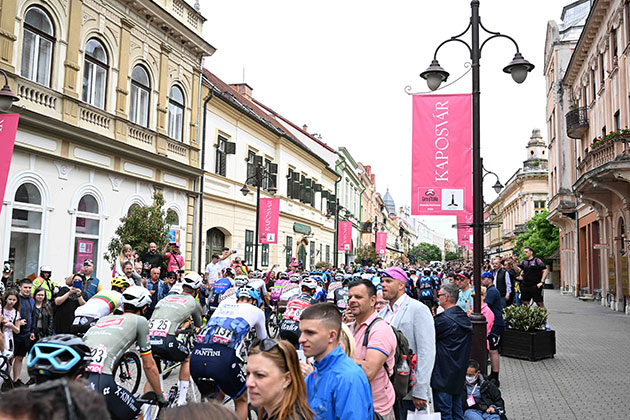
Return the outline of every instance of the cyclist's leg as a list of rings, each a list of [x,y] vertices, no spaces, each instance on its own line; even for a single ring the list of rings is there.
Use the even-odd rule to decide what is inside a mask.
[[[137,404],[134,397],[124,388],[116,384],[112,375],[92,373],[90,373],[87,379],[92,389],[100,393],[104,397],[107,407],[112,419],[119,420],[127,420],[136,419],[140,413],[140,409]]]

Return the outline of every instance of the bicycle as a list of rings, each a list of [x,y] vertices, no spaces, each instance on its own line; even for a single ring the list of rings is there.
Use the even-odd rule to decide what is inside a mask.
[[[161,403],[158,402],[158,397],[156,393],[152,391],[150,391],[143,394],[138,398],[137,397],[136,402],[145,405],[155,405],[159,408],[153,414],[153,410],[149,407],[143,411],[144,419],[149,420],[157,420],[162,409],[163,408],[167,407],[167,404]]]
[[[14,388],[13,382],[11,378],[10,371],[11,365],[8,357],[4,355],[0,354],[0,392],[8,392]]]
[[[266,326],[268,335],[272,338],[276,338],[279,332],[281,321],[282,323],[282,313],[278,310],[277,306],[273,308]]]
[[[135,351],[126,351],[114,367],[112,375],[116,384],[128,390],[132,394],[136,393],[140,384],[142,376],[142,367],[140,358]]]

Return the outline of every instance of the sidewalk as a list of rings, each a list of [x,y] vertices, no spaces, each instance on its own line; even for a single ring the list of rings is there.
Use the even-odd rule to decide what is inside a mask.
[[[557,352],[554,359],[531,362],[501,357],[501,391],[506,404],[507,415],[510,420],[584,419],[595,420],[613,420],[630,418],[630,399],[627,392],[630,387],[630,317],[603,307],[597,303],[580,301],[573,297],[561,295],[558,290],[545,290],[545,303],[550,312],[549,322],[552,329],[556,331]]]

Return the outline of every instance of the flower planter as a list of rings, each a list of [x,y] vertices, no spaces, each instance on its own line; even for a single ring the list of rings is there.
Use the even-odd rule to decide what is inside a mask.
[[[532,361],[536,361],[547,358],[553,358],[556,352],[555,331],[539,330],[528,332],[520,331],[507,328],[504,331],[502,338],[502,346],[501,355],[504,356]]]

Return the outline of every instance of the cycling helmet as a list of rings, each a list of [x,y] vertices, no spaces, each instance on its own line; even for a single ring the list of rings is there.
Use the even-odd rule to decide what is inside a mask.
[[[231,276],[232,278],[235,277],[236,274],[234,269],[230,267],[229,267],[225,269],[225,275],[226,277],[230,277]]]
[[[344,275],[341,273],[336,273],[334,277],[335,281],[339,281],[340,282],[344,280]]]
[[[352,275],[348,274],[347,274],[343,276],[343,281],[342,279],[343,284],[345,284],[349,283],[352,279]]]
[[[246,285],[238,289],[237,295],[237,299],[244,297],[255,300],[258,306],[259,306],[261,302],[260,300],[260,296],[257,290],[250,286]]]
[[[299,283],[301,279],[301,276],[299,274],[295,273],[289,276],[289,280],[293,283]]]
[[[261,279],[263,278],[263,274],[260,270],[256,270],[252,272],[252,279]]]
[[[310,277],[310,274],[308,272],[304,272],[300,275],[302,279],[306,279]]]
[[[131,285],[130,284],[127,278],[120,277],[116,277],[111,280],[111,285],[112,289],[116,288],[120,289],[127,288]]]
[[[137,308],[142,308],[150,304],[152,300],[151,295],[149,291],[143,287],[139,286],[130,286],[123,294],[123,304],[128,304],[133,306]]]
[[[73,377],[82,373],[91,361],[91,349],[79,338],[70,334],[61,334],[42,338],[39,342],[35,343],[29,352],[27,359],[27,369],[30,376],[42,379],[55,379],[63,377]]]
[[[362,279],[369,280],[372,278],[372,275],[368,273],[363,273],[361,276]]]
[[[281,280],[288,280],[289,278],[289,277],[288,273],[284,272],[280,272],[278,275],[278,279]]]
[[[323,280],[322,276],[318,275],[314,275],[309,278],[312,280],[313,280],[320,286],[322,285],[324,280]]]
[[[237,275],[235,279],[235,286],[237,287],[241,287],[247,285],[249,282],[249,278],[245,275]]]
[[[317,282],[312,278],[302,280],[301,287],[304,287],[313,290],[317,288]]]
[[[188,286],[195,290],[199,289],[202,285],[203,281],[202,275],[201,277],[197,272],[192,271],[190,272],[189,272],[183,277],[181,281],[184,286]]]

